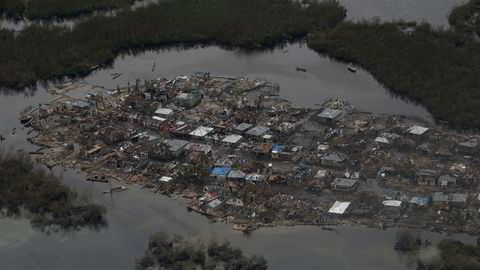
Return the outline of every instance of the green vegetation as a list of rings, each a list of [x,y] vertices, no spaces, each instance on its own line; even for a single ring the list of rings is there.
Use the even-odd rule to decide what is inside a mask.
[[[144,257],[137,261],[136,265],[136,269],[176,269],[180,270],[193,269],[204,270],[211,269],[240,270],[264,270],[268,268],[266,260],[262,257],[254,256],[248,258],[243,255],[241,250],[232,247],[227,243],[220,244],[212,242],[206,246],[200,242],[188,241],[179,236],[170,237],[162,232],[151,237],[147,251]]]
[[[475,31],[477,35],[480,35],[480,0],[471,0],[464,5],[459,6],[453,9],[448,18],[449,24],[453,26],[455,30],[463,33],[470,34]]]
[[[116,9],[132,5],[136,0],[71,0],[67,1],[61,0],[0,0],[0,13],[10,18],[20,19],[24,17],[31,19],[42,19],[65,18],[73,17],[94,12],[94,11],[109,10]]]
[[[297,39],[316,29],[325,29],[334,26],[345,17],[345,9],[335,2],[312,3],[305,7],[298,3],[287,0],[169,0],[135,11],[121,11],[115,17],[96,16],[79,24],[72,30],[66,28],[31,26],[16,34],[12,31],[0,29],[0,86],[18,88],[34,85],[36,81],[88,74],[95,65],[109,63],[120,53],[130,49],[140,49],[153,46],[187,44],[214,44],[247,48],[272,46],[285,41]]]
[[[42,230],[70,230],[88,226],[95,228],[106,224],[104,217],[105,210],[103,207],[89,203],[87,199],[79,195],[60,183],[54,176],[46,174],[43,170],[36,168],[27,156],[16,156],[0,155],[0,208],[6,216],[19,216],[26,212],[26,216],[31,220],[33,226],[40,228]]]
[[[440,252],[440,258],[436,260],[425,262],[420,261],[418,264],[417,270],[475,270],[480,269],[480,248],[472,245],[465,244],[459,241],[455,240],[443,240],[436,246]]]
[[[309,46],[318,52],[327,54],[341,60],[354,62],[368,70],[381,82],[394,92],[412,99],[421,103],[438,119],[445,120],[462,127],[480,127],[480,82],[478,74],[480,74],[480,45],[472,40],[457,32],[433,29],[430,25],[424,24],[414,26],[403,23],[380,23],[376,21],[353,23],[348,22],[342,23],[334,29],[315,33],[309,41]]]

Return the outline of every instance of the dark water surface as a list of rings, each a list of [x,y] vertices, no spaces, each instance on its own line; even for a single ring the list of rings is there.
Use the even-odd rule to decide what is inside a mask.
[[[79,191],[88,193],[94,202],[107,206],[108,227],[98,231],[84,230],[74,233],[46,235],[32,229],[26,219],[0,219],[0,269],[14,270],[21,269],[73,269],[77,270],[94,269],[133,269],[134,259],[143,255],[150,234],[161,231],[208,239],[229,240],[233,245],[241,247],[247,254],[260,254],[267,258],[272,269],[414,269],[413,265],[407,264],[408,259],[397,254],[393,249],[396,229],[384,231],[354,227],[341,227],[338,234],[315,227],[267,228],[255,231],[249,238],[223,224],[210,224],[207,219],[197,214],[187,212],[182,202],[152,193],[135,186],[129,186],[129,190],[112,196],[100,194],[107,187],[100,183],[87,183],[82,175],[70,170],[64,171],[59,169],[55,172],[63,177],[65,183]],[[345,63],[336,62],[320,56],[302,45],[294,44],[272,51],[246,54],[236,51],[227,51],[214,47],[180,50],[150,51],[133,56],[119,57],[111,69],[98,71],[83,80],[90,83],[111,88],[131,82],[138,78],[152,79],[161,76],[174,76],[199,71],[210,71],[213,75],[258,77],[279,83],[281,88],[280,95],[300,106],[313,106],[327,98],[337,96],[345,98],[358,108],[379,113],[392,113],[409,114],[430,118],[428,112],[422,107],[395,98],[366,72],[361,70],[354,74],[347,71]],[[440,22],[449,9],[448,5],[463,2],[450,0],[422,1],[405,0],[396,2],[387,0],[350,1],[344,0],[343,4],[349,9],[349,17],[380,15],[389,19],[394,15],[409,14],[417,18]],[[26,131],[19,125],[18,114],[26,107],[53,99],[40,87],[32,96],[21,93],[0,94],[0,133],[8,139],[0,144],[0,148],[14,152],[20,149],[27,151],[36,148],[26,142]],[[422,232],[431,239],[439,239],[446,236],[427,232]],[[116,80],[112,80],[110,74],[117,72],[124,74]],[[296,65],[307,69],[307,73],[295,72]],[[468,236],[457,235],[456,237],[472,241]],[[421,5],[429,6],[430,10],[420,10]],[[16,134],[10,133],[14,126],[18,128]],[[157,66],[152,73],[153,62]]]

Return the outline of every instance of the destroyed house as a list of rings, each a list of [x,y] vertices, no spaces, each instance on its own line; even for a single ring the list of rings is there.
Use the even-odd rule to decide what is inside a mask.
[[[407,133],[413,138],[420,138],[425,137],[430,129],[426,127],[415,125],[408,128]]]
[[[328,212],[328,213],[333,214],[341,215],[346,214],[349,208],[350,204],[350,202],[347,202],[335,201],[333,205],[330,208]]]
[[[322,123],[330,124],[334,123],[338,121],[342,115],[343,111],[341,110],[327,108],[317,115],[318,120]]]
[[[282,144],[276,144],[272,146],[271,156],[272,154],[272,159],[283,160],[287,160],[296,161],[301,158],[302,154],[303,147],[301,146],[296,146],[292,147],[286,146]]]
[[[340,191],[353,191],[357,189],[359,185],[359,181],[355,179],[337,178],[336,178],[332,181],[331,185],[331,189],[333,190]]]
[[[185,146],[185,150],[187,151],[194,152],[199,152],[204,154],[208,154],[212,151],[212,147],[210,145],[195,143],[190,143]]]
[[[296,127],[296,125],[292,123],[288,122],[283,122],[277,127],[277,131],[284,135],[288,135],[294,132]]]
[[[214,129],[210,127],[200,126],[196,128],[196,129],[189,133],[189,135],[194,136],[192,137],[196,137],[203,138],[204,137],[214,130]]]
[[[217,180],[226,180],[227,177],[229,173],[232,169],[230,166],[214,166],[212,170],[210,176]]]
[[[457,186],[457,180],[455,177],[448,175],[441,175],[438,179],[438,183],[440,186],[447,187],[453,187]]]
[[[252,127],[252,125],[248,123],[242,123],[240,124],[236,126],[235,125],[234,131],[240,133],[240,134],[243,133]]]
[[[165,146],[166,144],[167,148],[174,157],[176,157],[180,156],[183,152],[186,145],[190,143],[189,142],[184,140],[172,139],[174,140],[166,140],[165,142]]]
[[[161,107],[156,110],[155,110],[154,114],[156,115],[167,116],[171,115],[173,112],[173,110],[171,109]]]
[[[344,164],[345,159],[346,161],[346,156],[342,154],[338,153],[326,153],[328,154],[324,154],[320,159],[321,160],[321,164],[325,166],[333,166],[337,167],[345,165]]]
[[[227,176],[227,179],[230,180],[245,180],[246,175],[247,174],[239,170],[231,169],[233,170],[230,170]]]
[[[432,194],[432,203],[435,207],[440,208],[452,207],[465,208],[467,204],[467,200],[468,196],[466,193],[454,193],[448,194],[441,192],[436,192]]]
[[[241,135],[231,134],[229,135],[228,135],[222,139],[222,142],[230,144],[236,144],[240,142],[243,137]]]
[[[54,109],[51,105],[45,104],[40,104],[38,108],[38,113],[40,117],[46,117],[54,113]]]
[[[131,109],[137,109],[145,106],[146,103],[145,96],[144,94],[140,92],[136,92],[136,93],[130,95],[125,98],[124,103],[125,107]]]
[[[429,169],[421,169],[417,171],[416,176],[417,183],[420,185],[427,186],[435,186],[436,184],[437,175],[437,171]]]
[[[127,139],[127,134],[123,129],[112,127],[105,127],[96,132],[96,134],[97,138],[105,143],[110,145],[123,141]]]
[[[397,216],[400,215],[402,208],[402,201],[398,200],[385,200],[382,202],[383,208],[382,212],[385,213]]]
[[[189,93],[181,92],[173,99],[174,103],[178,106],[185,107],[190,108],[188,107],[193,107],[198,104],[201,100],[203,96],[202,91],[198,90],[193,90]]]
[[[329,182],[327,178],[327,171],[325,170],[319,170],[315,175],[312,180],[311,180],[307,183],[306,188],[309,190],[316,191],[320,191],[324,189],[328,184]]]
[[[255,127],[246,132],[247,135],[254,137],[260,137],[265,134],[265,133],[269,131],[269,128],[261,125],[259,125]]]
[[[77,100],[73,102],[72,105],[73,108],[76,109],[80,110],[87,109],[89,108],[91,104],[85,101],[81,100]]]
[[[479,150],[480,146],[480,140],[476,138],[475,138],[470,139],[470,140],[457,143],[457,147],[458,151],[464,153],[469,154],[473,154],[477,152]]]
[[[413,196],[410,201],[410,205],[413,207],[427,207],[430,201],[429,197],[421,196]]]

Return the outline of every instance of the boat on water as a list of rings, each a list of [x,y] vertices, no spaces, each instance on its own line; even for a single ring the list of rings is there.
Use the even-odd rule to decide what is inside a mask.
[[[124,186],[118,186],[116,187],[115,187],[108,189],[102,192],[105,194],[108,193],[116,192],[125,191],[127,188]]]
[[[349,71],[354,73],[358,71],[357,70],[350,62],[347,66],[347,68]]]
[[[108,182],[108,178],[107,180],[106,176],[94,175],[95,176],[90,176],[86,178],[87,181],[96,182],[102,182],[106,183]]]
[[[257,229],[258,227],[257,225],[251,224],[233,224],[232,228],[235,230],[237,230],[242,231],[242,232],[247,234],[252,231]]]
[[[297,71],[306,72],[307,70],[305,68],[299,67],[297,65],[296,70]]]

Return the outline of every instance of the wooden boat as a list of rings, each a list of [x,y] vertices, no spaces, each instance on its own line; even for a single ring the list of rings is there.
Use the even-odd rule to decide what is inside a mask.
[[[108,189],[102,192],[105,194],[108,193],[116,192],[125,191],[127,188],[124,186],[118,186],[116,187],[115,187]]]
[[[236,230],[239,230],[243,232],[244,233],[248,233],[258,228],[258,226],[253,224],[233,224],[232,228]]]
[[[348,64],[347,68],[349,71],[354,73],[358,71],[357,70],[352,64]]]
[[[107,183],[108,181],[108,180],[105,176],[93,175],[95,176],[90,176],[86,178],[87,181],[96,182],[102,182]]]
[[[308,71],[304,68],[298,67],[297,65],[296,70],[297,71],[305,72]]]

